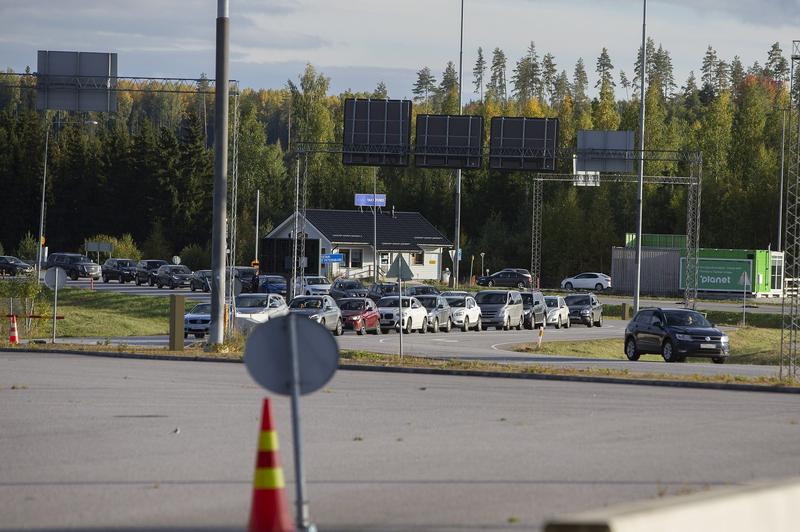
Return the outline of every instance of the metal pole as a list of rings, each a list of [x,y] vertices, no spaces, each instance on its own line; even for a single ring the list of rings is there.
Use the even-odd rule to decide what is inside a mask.
[[[292,388],[291,400],[295,474],[296,480],[296,525],[298,530],[305,531],[313,529],[309,521],[309,515],[308,502],[305,497],[305,481],[303,461],[299,406],[300,392],[300,372],[299,367],[296,323],[297,315],[289,314],[288,324],[291,350]]]
[[[782,109],[782,127],[781,150],[780,181],[779,198],[778,215],[779,213],[777,239],[777,251],[782,251],[782,219],[784,203],[783,204],[784,172],[785,138],[786,120],[786,109]]]
[[[637,185],[637,213],[636,236],[635,267],[635,280],[633,304],[634,312],[638,312],[640,303],[641,269],[642,227],[643,197],[644,155],[645,121],[645,81],[647,69],[646,30],[646,0],[643,0],[642,48],[641,75],[641,88],[640,92],[641,104],[640,108],[639,171]]]
[[[56,335],[56,325],[57,307],[58,285],[58,272],[59,268],[57,266],[55,269],[54,298],[53,310],[52,333],[52,343],[55,343]]]
[[[224,338],[226,239],[227,187],[228,125],[229,71],[228,67],[229,45],[229,0],[218,0],[218,6],[216,24],[216,64],[214,174],[212,223],[212,264],[211,303],[210,344],[222,344]]]
[[[295,192],[295,209],[294,220],[293,237],[292,241],[293,245],[293,252],[292,254],[293,260],[291,272],[291,281],[289,291],[290,299],[294,298],[296,294],[297,271],[298,237],[299,211],[299,188],[300,166],[300,158],[298,154],[296,165]]]
[[[461,169],[456,169],[456,176],[455,213],[455,251],[453,259],[454,275],[453,287],[457,290],[459,281],[460,247],[461,204],[461,180],[462,174]],[[461,0],[460,33],[459,64],[459,80],[458,84],[459,104],[458,114],[462,115],[462,80],[463,58],[463,40],[464,0]]]
[[[37,252],[37,263],[36,267],[37,283],[39,282],[41,274],[41,267],[43,248],[42,242],[44,234],[44,222],[45,200],[46,183],[47,167],[50,123],[45,114],[46,126],[46,137],[44,157],[44,162],[42,182],[42,187],[40,213],[39,238]]]
[[[403,274],[402,269],[398,261],[398,271],[399,305],[399,312],[398,321],[400,338],[399,341],[399,353],[401,359],[403,356],[403,323],[402,282],[402,278]],[[400,253],[400,258],[402,261],[402,253]],[[410,307],[410,301],[409,303],[409,309]]]
[[[378,283],[378,261],[377,238],[377,206],[376,202],[377,180],[377,169],[373,166],[373,238],[374,246],[373,253],[374,283]]]
[[[259,232],[260,210],[260,189],[257,189],[256,207],[255,228],[255,247],[254,258],[257,262],[259,259],[258,249],[259,243]]]

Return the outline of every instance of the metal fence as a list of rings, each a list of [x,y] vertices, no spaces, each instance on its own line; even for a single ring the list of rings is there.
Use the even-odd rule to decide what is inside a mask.
[[[641,258],[641,293],[649,295],[679,295],[683,292],[680,287],[680,250],[669,248],[643,248]],[[612,267],[611,274],[614,292],[622,294],[633,294],[635,279],[635,249],[624,247],[612,247]]]

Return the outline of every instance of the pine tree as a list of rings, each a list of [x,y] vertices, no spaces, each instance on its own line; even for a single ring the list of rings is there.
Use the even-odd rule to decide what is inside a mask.
[[[738,55],[733,57],[730,67],[730,81],[733,92],[735,96],[738,96],[741,83],[743,82],[745,77],[744,68]]]
[[[429,104],[429,96],[436,91],[436,81],[429,67],[426,66],[417,72],[417,80],[412,89],[412,93],[415,95],[414,100],[420,102],[424,102],[426,105]]]
[[[651,80],[650,77],[653,71],[654,65],[655,47],[655,43],[652,38],[648,37],[646,42],[647,64],[645,70],[645,83],[649,84]],[[634,94],[639,94],[640,90],[642,75],[642,49],[640,45],[637,52],[637,58],[634,67],[634,78],[633,82],[634,90]]]
[[[566,97],[571,97],[571,89],[568,75],[564,69],[556,79],[551,100],[551,105],[555,107],[561,107]]]
[[[715,87],[717,79],[717,67],[719,60],[716,51],[709,45],[702,62],[701,71],[701,82],[703,86]]]
[[[377,85],[375,89],[372,94],[372,98],[380,99],[384,99],[388,98],[388,90],[386,85],[384,81],[380,81]]]
[[[775,42],[768,52],[768,58],[764,70],[764,74],[768,77],[776,81],[785,81],[788,79],[789,71],[788,63],[782,52],[779,42]]]
[[[653,57],[653,65],[654,73],[659,79],[661,84],[664,97],[666,99],[670,98],[677,87],[675,83],[672,62],[669,52],[663,48],[664,47],[660,44]]]
[[[588,103],[588,97],[587,93],[588,85],[588,77],[584,65],[583,59],[579,58],[575,66],[573,76],[572,93],[576,109],[577,110],[584,106]]]
[[[558,75],[555,57],[549,52],[542,58],[542,88],[543,90],[542,99],[547,98],[552,103],[555,92],[555,86]]]
[[[621,87],[625,89],[626,93],[626,99],[630,98],[629,97],[629,90],[631,86],[631,83],[626,74],[622,69],[619,73],[620,83]]]
[[[717,92],[729,89],[730,85],[730,67],[727,62],[723,60],[719,60],[714,71],[714,87]]]
[[[505,54],[499,47],[494,49],[490,69],[491,74],[489,84],[487,88],[487,93],[490,93],[493,98],[504,104],[507,100],[507,90],[506,71],[507,67]]]
[[[603,47],[596,64],[596,71],[598,75],[598,80],[595,85],[595,88],[600,87],[605,83],[612,87],[612,88],[616,86],[613,80],[613,76],[612,71],[614,67],[612,63],[606,47]]]
[[[483,97],[484,77],[486,70],[486,64],[481,46],[478,49],[478,56],[473,71],[473,75],[474,79],[473,84],[475,88],[475,91],[479,93],[481,102],[483,102]]]
[[[449,61],[447,64],[442,76],[442,80],[437,91],[437,95],[440,102],[441,112],[445,114],[458,114],[459,105],[458,82],[458,74],[452,61]]]

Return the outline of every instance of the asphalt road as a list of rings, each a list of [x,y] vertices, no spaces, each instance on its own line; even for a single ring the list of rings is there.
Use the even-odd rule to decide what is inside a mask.
[[[635,500],[668,496],[763,478],[779,478],[800,475],[800,455],[796,452],[800,429],[800,398],[789,395],[617,385],[340,371],[324,390],[302,399],[305,460],[311,516],[322,531],[537,530],[548,516]],[[243,530],[248,515],[262,392],[253,384],[241,364],[125,360],[25,353],[0,353],[0,528],[74,529]],[[273,402],[289,501],[294,499],[288,399],[278,398]]]
[[[181,288],[173,290],[166,287],[160,290],[157,286],[151,287],[147,285],[137,286],[132,282],[122,284],[113,280],[108,283],[104,283],[100,281],[92,283],[87,279],[78,279],[77,281],[67,280],[66,286],[70,288],[78,288],[87,290],[91,288],[97,291],[107,291],[131,295],[167,296],[173,294],[183,295],[190,299],[200,302],[210,302],[210,294],[199,291],[193,292],[187,288]]]

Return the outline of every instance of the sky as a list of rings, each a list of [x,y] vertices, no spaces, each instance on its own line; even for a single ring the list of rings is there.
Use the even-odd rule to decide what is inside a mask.
[[[428,65],[438,81],[448,60],[458,65],[460,0],[230,0],[231,54],[230,77],[246,88],[282,88],[289,79],[296,80],[308,62],[330,79],[331,92],[371,91],[383,80],[392,98],[410,97],[417,70]],[[36,50],[68,50],[118,53],[119,76],[197,78],[202,73],[214,77],[216,0],[0,0],[0,67],[22,71],[27,66],[36,71]],[[616,79],[621,69],[632,79],[635,56],[641,41],[643,0],[464,0],[464,101],[474,98],[471,74],[480,46],[488,60],[494,47],[502,48],[508,59],[508,79],[515,64],[533,40],[541,57],[547,52],[554,54],[559,70],[566,70],[571,79],[575,62],[582,56],[594,87],[596,61],[604,45],[609,51]],[[670,51],[679,87],[692,69],[698,74],[707,46],[713,46],[721,58],[729,61],[737,54],[746,67],[757,61],[763,65],[772,42],[779,42],[788,59],[793,39],[800,39],[800,0],[649,0],[647,8],[647,34]]]

